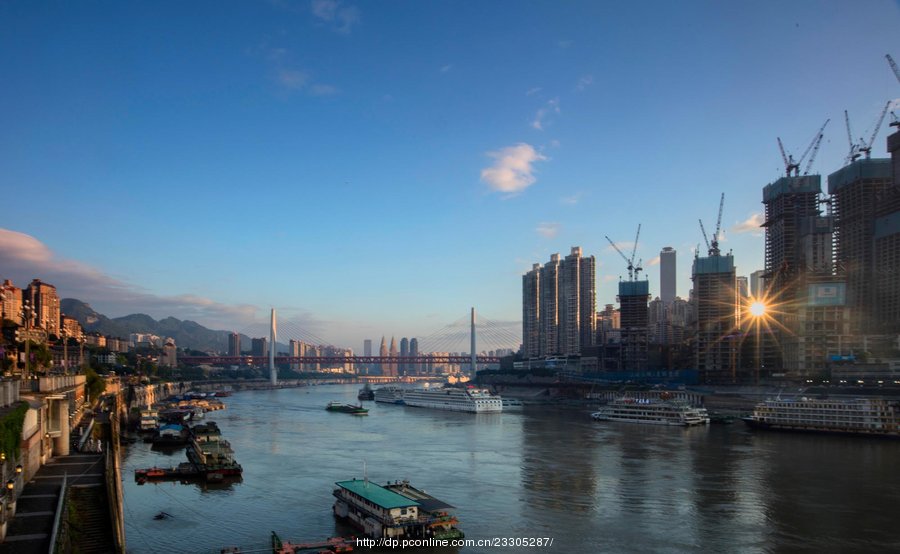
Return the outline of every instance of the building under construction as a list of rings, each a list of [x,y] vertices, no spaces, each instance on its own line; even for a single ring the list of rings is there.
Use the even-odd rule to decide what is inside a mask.
[[[900,257],[900,125],[897,131],[887,138],[887,148],[891,155],[891,169],[893,186],[886,191],[884,201],[880,202],[876,214],[873,251],[876,306],[876,316],[883,332],[896,334],[900,332]]]
[[[832,199],[832,208],[835,219],[835,233],[837,273],[846,281],[847,304],[852,309],[851,330],[854,334],[879,334],[885,331],[879,324],[876,307],[880,300],[876,293],[875,270],[876,266],[875,243],[876,220],[881,213],[881,222],[879,238],[881,242],[881,257],[891,259],[890,238],[892,228],[890,215],[900,211],[900,196],[893,193],[891,159],[859,159],[828,176],[828,189]]]
[[[739,343],[741,336],[738,324],[740,320],[740,304],[736,281],[736,272],[733,255],[720,255],[716,249],[707,257],[695,257],[692,271],[694,312],[697,324],[696,363],[702,382],[712,383],[733,382],[737,376]]]
[[[649,321],[648,301],[650,297],[649,292],[649,282],[645,280],[633,280],[631,281],[620,281],[618,289],[618,300],[620,304],[620,325],[622,368],[628,371],[643,370],[647,369],[648,361]]]

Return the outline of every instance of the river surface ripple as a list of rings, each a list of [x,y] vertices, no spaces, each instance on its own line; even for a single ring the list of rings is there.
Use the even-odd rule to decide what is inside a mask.
[[[266,551],[271,530],[288,539],[311,541],[349,532],[331,516],[335,481],[362,477],[365,459],[369,479],[379,483],[403,478],[454,506],[466,538],[553,537],[550,549],[469,547],[454,550],[464,554],[548,550],[561,552],[684,552],[899,551],[900,441],[750,431],[741,423],[689,429],[591,421],[588,410],[528,405],[522,412],[477,415],[371,403],[367,418],[325,411],[328,400],[355,402],[358,386],[329,385],[294,389],[239,392],[225,399],[227,410],[207,414],[207,419],[217,422],[244,469],[243,482],[219,487],[174,483],[136,485],[133,476],[134,468],[175,465],[186,460],[183,449],[166,455],[141,442],[125,447],[123,461],[125,514],[128,551],[135,554],[219,552],[222,547],[241,546],[246,551]],[[174,516],[160,521],[152,517],[162,510]]]

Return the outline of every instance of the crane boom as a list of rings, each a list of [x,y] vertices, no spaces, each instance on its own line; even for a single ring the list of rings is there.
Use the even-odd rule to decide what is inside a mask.
[[[620,255],[626,262],[629,273],[629,279],[631,280],[633,272],[633,265],[625,255],[613,241],[607,236],[604,236],[611,245]]]
[[[886,54],[886,58],[888,62],[898,81],[900,81],[900,70],[890,54]]]
[[[820,135],[816,140],[814,148],[809,160],[804,171],[804,175],[808,175],[810,171],[816,156],[819,150],[820,145],[824,135]]]
[[[799,170],[799,165],[801,165],[806,158],[814,147],[820,141],[823,134],[824,129],[830,121],[830,118],[825,120],[825,122],[813,138],[813,139],[797,163]]]
[[[867,159],[870,157],[872,146],[886,115],[887,111],[891,104],[891,101],[887,101],[875,124],[873,131],[868,141],[860,145],[859,150],[864,153]]]
[[[721,229],[721,224],[723,212],[725,193],[724,195],[724,191],[721,195],[719,207],[718,214],[716,229],[714,237],[714,243],[717,244]]]
[[[849,117],[847,110],[844,110],[845,119],[847,134],[848,138],[849,148],[848,154],[845,160],[845,163],[850,163],[856,160],[860,155],[857,150],[858,146],[853,142],[852,133],[850,124]]]
[[[783,144],[779,136],[777,140],[780,152],[783,159],[786,170],[786,175],[790,176],[791,172],[797,168],[797,164],[794,164],[793,157],[786,154]]]
[[[639,224],[637,230],[632,252],[631,255],[631,259],[630,257],[629,262],[633,267],[633,262],[634,260],[641,228],[641,224]]]
[[[712,248],[711,247],[709,239],[708,239],[706,231],[702,221],[702,219],[698,219],[702,233],[704,239],[709,253],[711,253]]]

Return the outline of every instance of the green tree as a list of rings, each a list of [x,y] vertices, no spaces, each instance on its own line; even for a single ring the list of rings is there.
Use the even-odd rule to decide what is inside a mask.
[[[92,368],[88,367],[84,371],[86,378],[86,384],[90,402],[92,402],[98,399],[105,390],[106,388],[106,381],[101,377]]]

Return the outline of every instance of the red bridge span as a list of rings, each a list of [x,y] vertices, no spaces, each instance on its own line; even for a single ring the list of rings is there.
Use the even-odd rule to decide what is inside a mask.
[[[444,363],[466,365],[471,365],[471,357],[463,355],[449,355],[436,354],[430,355],[385,357],[375,356],[274,356],[275,364],[333,364],[337,365],[354,364],[396,364],[415,365],[440,364]],[[263,366],[269,362],[269,356],[179,356],[178,361],[187,365],[242,365]],[[496,356],[476,356],[477,364],[497,364],[501,359]]]

